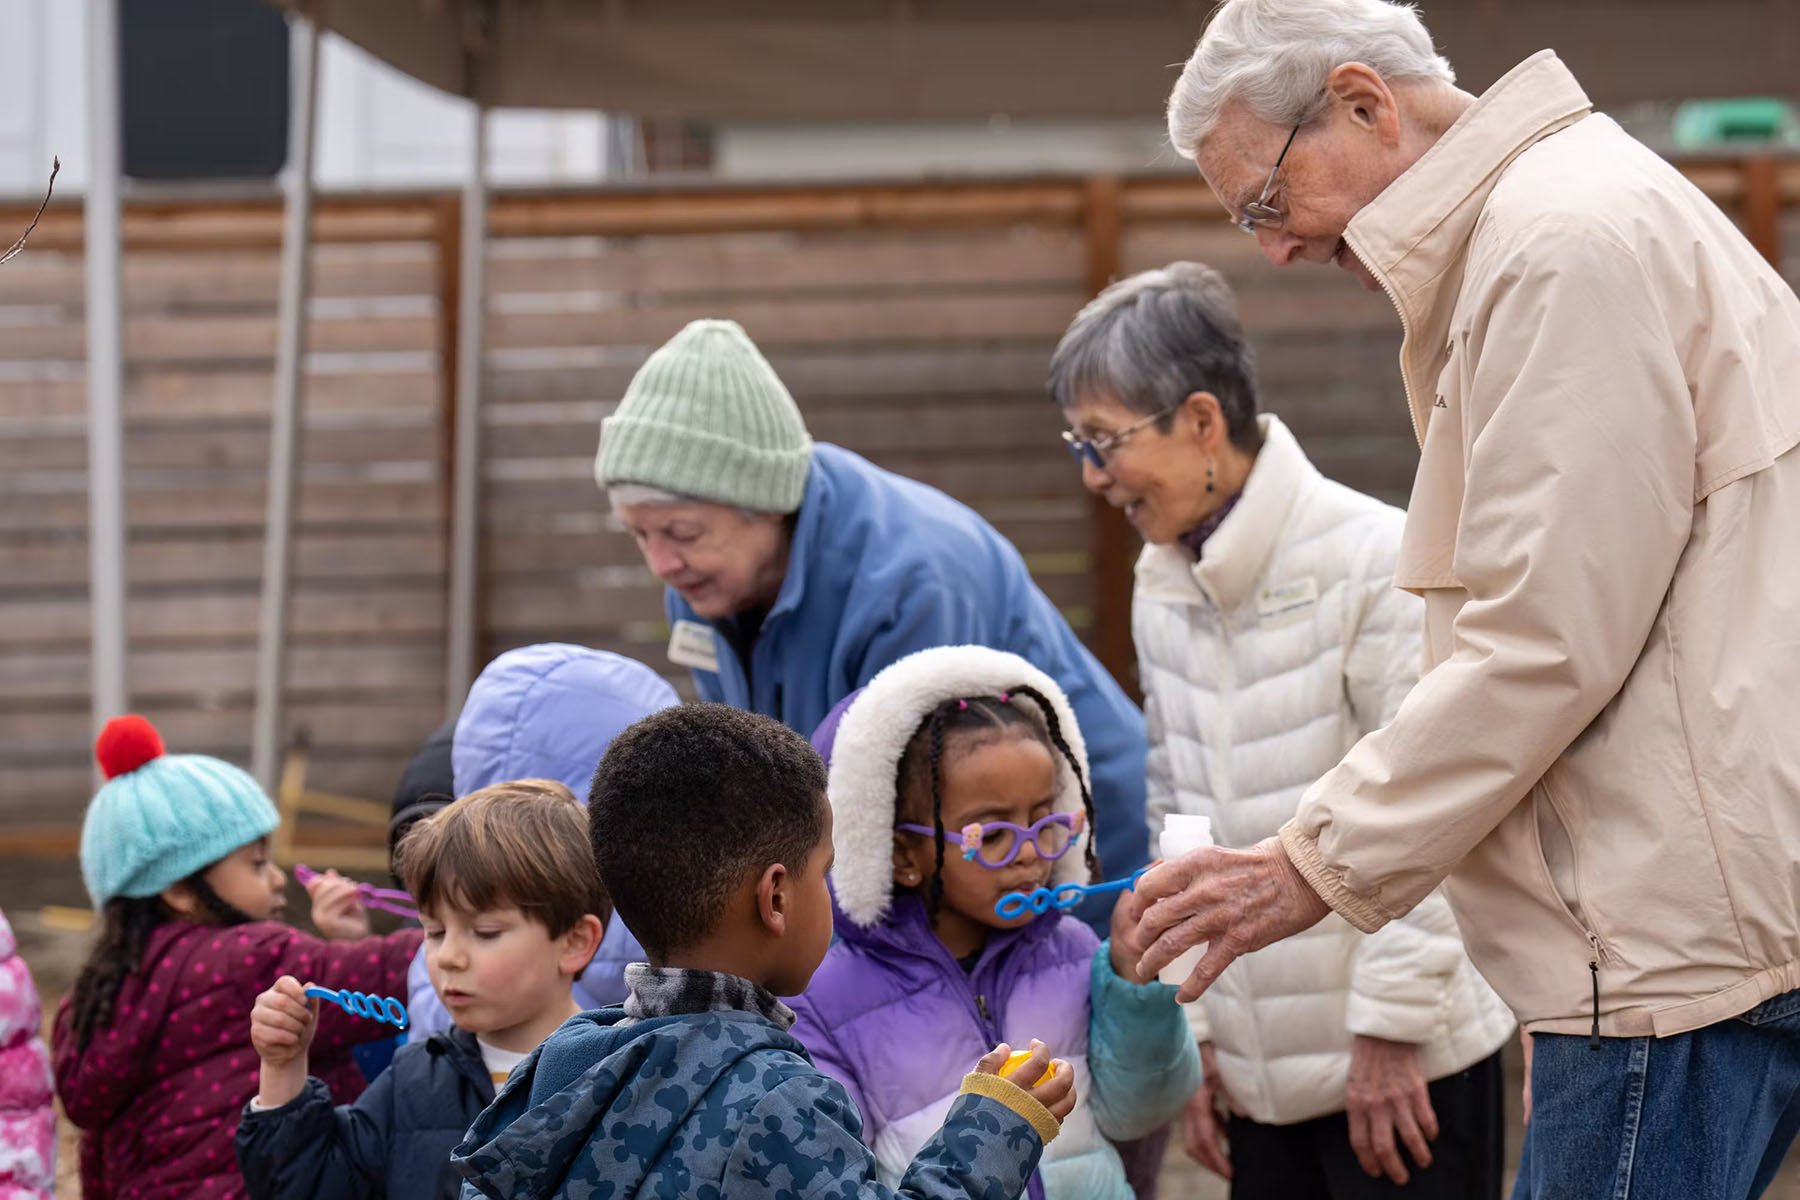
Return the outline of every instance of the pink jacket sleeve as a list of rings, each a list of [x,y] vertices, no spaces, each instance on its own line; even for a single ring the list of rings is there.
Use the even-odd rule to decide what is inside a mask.
[[[53,1086],[48,1053],[40,1034],[41,1012],[38,994],[28,968],[17,952],[16,940],[4,915],[0,913],[0,1198],[7,1200],[49,1200],[54,1191],[55,1116],[52,1104]]]

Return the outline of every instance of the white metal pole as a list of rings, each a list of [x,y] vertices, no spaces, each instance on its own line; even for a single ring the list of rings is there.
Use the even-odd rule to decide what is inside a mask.
[[[96,729],[109,717],[125,712],[129,702],[126,668],[125,531],[122,407],[123,375],[121,281],[121,183],[118,0],[87,0],[86,47],[88,182],[84,205],[86,339],[87,348],[89,516],[92,704]]]
[[[306,314],[310,292],[310,249],[319,32],[316,23],[297,15],[290,28],[297,39],[292,64],[294,80],[290,121],[290,152],[282,251],[274,398],[271,416],[270,454],[251,772],[268,789],[275,789],[281,760],[282,712],[286,659],[286,629],[292,557],[291,547],[299,453],[299,422],[303,390]]]
[[[458,326],[456,410],[455,414],[448,640],[446,651],[446,700],[448,713],[458,712],[475,674],[480,494],[480,452],[487,189],[486,172],[488,113],[478,102],[473,108],[471,157],[463,194],[460,261],[461,267]]]

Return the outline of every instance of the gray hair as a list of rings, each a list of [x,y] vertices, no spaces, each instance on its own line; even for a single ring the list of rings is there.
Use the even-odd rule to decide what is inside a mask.
[[[1351,61],[1367,65],[1387,81],[1434,80],[1453,85],[1456,77],[1449,61],[1439,54],[1414,5],[1383,0],[1227,0],[1217,8],[1172,92],[1167,106],[1168,137],[1179,154],[1192,160],[1226,108],[1241,102],[1256,119],[1278,126],[1295,126],[1314,120],[1326,108],[1326,86],[1331,71]]]
[[[1245,339],[1233,291],[1220,273],[1200,263],[1178,262],[1115,282],[1079,312],[1051,356],[1049,387],[1053,400],[1067,410],[1084,395],[1107,395],[1138,415],[1164,414],[1156,427],[1165,433],[1173,422],[1173,408],[1197,391],[1217,397],[1231,442],[1242,450],[1253,451],[1260,445],[1254,351]]]

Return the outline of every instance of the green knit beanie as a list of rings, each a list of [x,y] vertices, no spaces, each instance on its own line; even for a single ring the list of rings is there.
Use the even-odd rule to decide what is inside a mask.
[[[768,513],[794,513],[802,503],[813,445],[796,404],[776,373],[739,325],[729,320],[696,320],[651,355],[632,380],[615,413],[603,421],[595,475],[602,489],[631,484]]]

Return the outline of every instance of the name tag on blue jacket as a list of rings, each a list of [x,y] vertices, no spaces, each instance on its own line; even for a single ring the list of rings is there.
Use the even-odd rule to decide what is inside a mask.
[[[717,673],[719,669],[716,635],[712,627],[706,624],[684,619],[674,621],[667,654],[671,662],[692,669]]]

